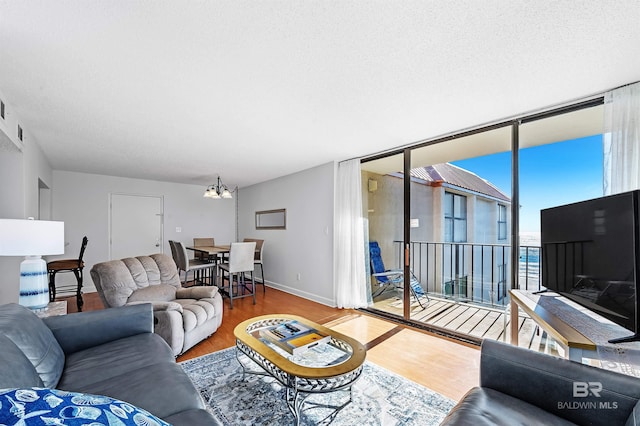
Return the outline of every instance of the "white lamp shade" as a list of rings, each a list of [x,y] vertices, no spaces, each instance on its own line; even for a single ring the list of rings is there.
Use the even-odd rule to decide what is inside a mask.
[[[0,256],[11,256],[54,255],[64,253],[64,222],[53,221],[11,219],[0,219]]]

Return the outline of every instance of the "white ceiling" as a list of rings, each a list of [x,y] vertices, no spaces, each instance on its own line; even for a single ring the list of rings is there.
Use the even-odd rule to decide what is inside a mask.
[[[26,0],[0,0],[0,90],[28,133],[35,137],[54,169],[198,184],[211,184],[218,173],[228,185],[246,186],[331,161],[362,156],[568,101],[640,80],[640,3],[636,0],[445,1],[283,0],[242,1]]]

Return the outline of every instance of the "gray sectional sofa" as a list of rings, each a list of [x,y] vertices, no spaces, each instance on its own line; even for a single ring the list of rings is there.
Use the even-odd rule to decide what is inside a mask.
[[[595,367],[559,358],[491,340],[484,340],[481,349],[480,374],[480,386],[472,389],[464,396],[443,421],[442,425],[550,425],[576,425],[612,426],[616,425],[633,426],[640,425],[640,379]]]
[[[174,425],[203,425],[216,424],[210,414],[206,411],[201,397],[189,378],[175,360],[172,350],[162,338],[153,332],[153,315],[151,303],[39,319],[31,310],[16,304],[0,305],[0,389],[15,388],[54,388],[66,391],[105,396],[128,402]]]

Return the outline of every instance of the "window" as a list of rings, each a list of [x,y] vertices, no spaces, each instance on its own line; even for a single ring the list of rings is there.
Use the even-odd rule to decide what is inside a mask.
[[[448,192],[445,192],[445,242],[467,242],[467,213],[466,196],[461,195]]]
[[[506,205],[498,204],[498,240],[507,240],[507,210]]]

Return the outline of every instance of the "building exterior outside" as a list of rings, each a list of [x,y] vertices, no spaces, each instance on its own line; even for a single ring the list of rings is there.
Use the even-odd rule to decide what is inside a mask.
[[[431,293],[466,301],[493,304],[502,304],[508,293],[510,246],[509,235],[511,199],[492,184],[473,173],[448,163],[411,169],[411,268],[425,290]],[[363,171],[363,206],[368,223],[368,241],[378,241],[387,270],[401,267],[403,224],[403,173],[393,173],[384,175]],[[375,279],[372,284],[375,289]]]

